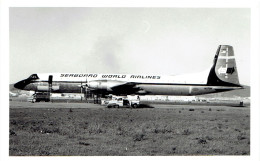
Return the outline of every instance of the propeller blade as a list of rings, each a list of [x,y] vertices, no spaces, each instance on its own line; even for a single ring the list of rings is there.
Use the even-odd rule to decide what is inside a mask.
[[[52,89],[53,75],[49,75],[48,82],[49,87],[49,91],[47,92],[49,97],[50,100],[50,98]]]
[[[48,83],[51,84],[52,84],[53,79],[53,75],[49,75]]]

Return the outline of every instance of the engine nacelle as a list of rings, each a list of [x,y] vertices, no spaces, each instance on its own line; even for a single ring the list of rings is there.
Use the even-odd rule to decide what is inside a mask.
[[[103,90],[112,91],[112,88],[119,85],[125,84],[125,82],[113,80],[94,80],[96,81],[91,81],[87,83],[87,85],[89,88]]]
[[[45,92],[49,91],[49,87],[48,86],[44,86],[38,85],[40,86],[35,86],[37,87],[37,91],[41,92]],[[59,90],[59,86],[52,86],[52,91],[55,91]]]

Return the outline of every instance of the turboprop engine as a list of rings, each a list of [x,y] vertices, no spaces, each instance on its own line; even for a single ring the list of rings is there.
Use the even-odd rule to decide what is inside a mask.
[[[89,88],[102,90],[113,91],[112,89],[113,87],[121,85],[126,83],[127,82],[112,80],[95,80],[93,81],[89,81],[87,84],[87,85]]]
[[[46,92],[50,91],[50,87],[47,85],[38,85],[40,86],[36,86],[36,90],[39,92]],[[52,86],[51,89],[51,91],[58,91],[59,90],[59,86]]]

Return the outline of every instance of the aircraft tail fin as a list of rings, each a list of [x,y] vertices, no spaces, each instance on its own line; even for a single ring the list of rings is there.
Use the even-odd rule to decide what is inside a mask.
[[[232,86],[241,87],[239,83],[238,73],[237,70],[236,63],[234,55],[233,47],[228,45],[220,45],[218,48],[218,49],[214,58],[213,65],[210,71],[207,82],[207,85],[216,86]]]

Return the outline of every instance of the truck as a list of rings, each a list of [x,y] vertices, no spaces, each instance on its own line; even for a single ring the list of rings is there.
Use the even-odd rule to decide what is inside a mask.
[[[26,100],[29,102],[33,102],[32,103],[43,101],[48,102],[50,101],[50,95],[47,93],[38,93],[36,94],[37,93],[34,94]]]
[[[108,100],[104,101],[104,105],[105,104],[107,108],[112,108],[127,107],[137,108],[140,104],[140,100],[136,99],[137,100],[131,100],[127,98],[119,97],[114,97],[110,100]]]

